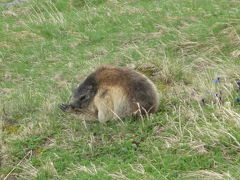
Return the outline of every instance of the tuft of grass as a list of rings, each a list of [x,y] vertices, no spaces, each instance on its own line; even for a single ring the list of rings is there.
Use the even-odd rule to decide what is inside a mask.
[[[240,81],[239,64],[240,27],[238,22],[240,5],[239,1],[217,0],[203,0],[199,1],[187,0],[138,1],[116,0],[45,0],[25,2],[15,6],[0,9],[0,131],[1,137],[0,179],[194,179],[239,179],[240,149],[240,105],[237,99],[240,98],[240,88],[236,81]],[[151,78],[157,86],[160,94],[160,107],[159,112],[149,117],[134,119],[126,119],[101,124],[95,121],[84,121],[81,116],[63,113],[58,109],[58,105],[68,101],[72,91],[93,69],[102,64],[108,64],[131,67]]]

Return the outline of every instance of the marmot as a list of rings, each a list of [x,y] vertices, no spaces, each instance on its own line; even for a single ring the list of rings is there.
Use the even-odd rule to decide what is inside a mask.
[[[72,101],[68,104],[63,104],[60,108],[65,111],[70,109],[74,111],[85,112],[91,112],[102,123],[112,119],[114,119],[135,116],[139,116],[154,113],[157,111],[159,104],[159,96],[155,85],[145,76],[133,70],[127,68],[110,66],[101,66],[92,73],[78,86],[73,94]]]

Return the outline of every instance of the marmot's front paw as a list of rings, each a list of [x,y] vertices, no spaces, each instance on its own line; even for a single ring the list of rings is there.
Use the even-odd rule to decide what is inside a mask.
[[[68,104],[60,104],[59,107],[62,111],[67,111],[70,107],[70,105]]]

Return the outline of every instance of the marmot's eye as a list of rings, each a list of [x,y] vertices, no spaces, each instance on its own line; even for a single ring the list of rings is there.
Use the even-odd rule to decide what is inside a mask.
[[[86,95],[82,95],[80,98],[81,101],[85,99],[86,97]]]

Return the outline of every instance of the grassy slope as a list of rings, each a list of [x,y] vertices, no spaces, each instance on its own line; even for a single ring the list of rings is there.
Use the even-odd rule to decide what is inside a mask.
[[[8,10],[2,9],[0,13],[0,102],[1,134],[2,138],[0,178],[7,177],[25,179],[197,179],[238,179],[240,175],[240,106],[235,102],[238,95],[236,81],[240,80],[240,27],[239,23],[240,13],[240,5],[239,1],[229,0],[151,0],[97,0],[84,1],[72,0],[45,0],[40,3],[31,1]],[[111,122],[104,124],[82,121],[78,117],[60,112],[57,105],[68,100],[72,88],[99,64],[116,64],[122,66],[132,65],[141,66],[142,71],[151,77],[158,86],[161,94],[161,111],[152,117],[135,121],[126,119],[122,122]],[[221,92],[222,102],[214,95]],[[221,78],[219,83],[213,83],[212,79]],[[201,97],[205,99],[205,103],[200,102]]]

